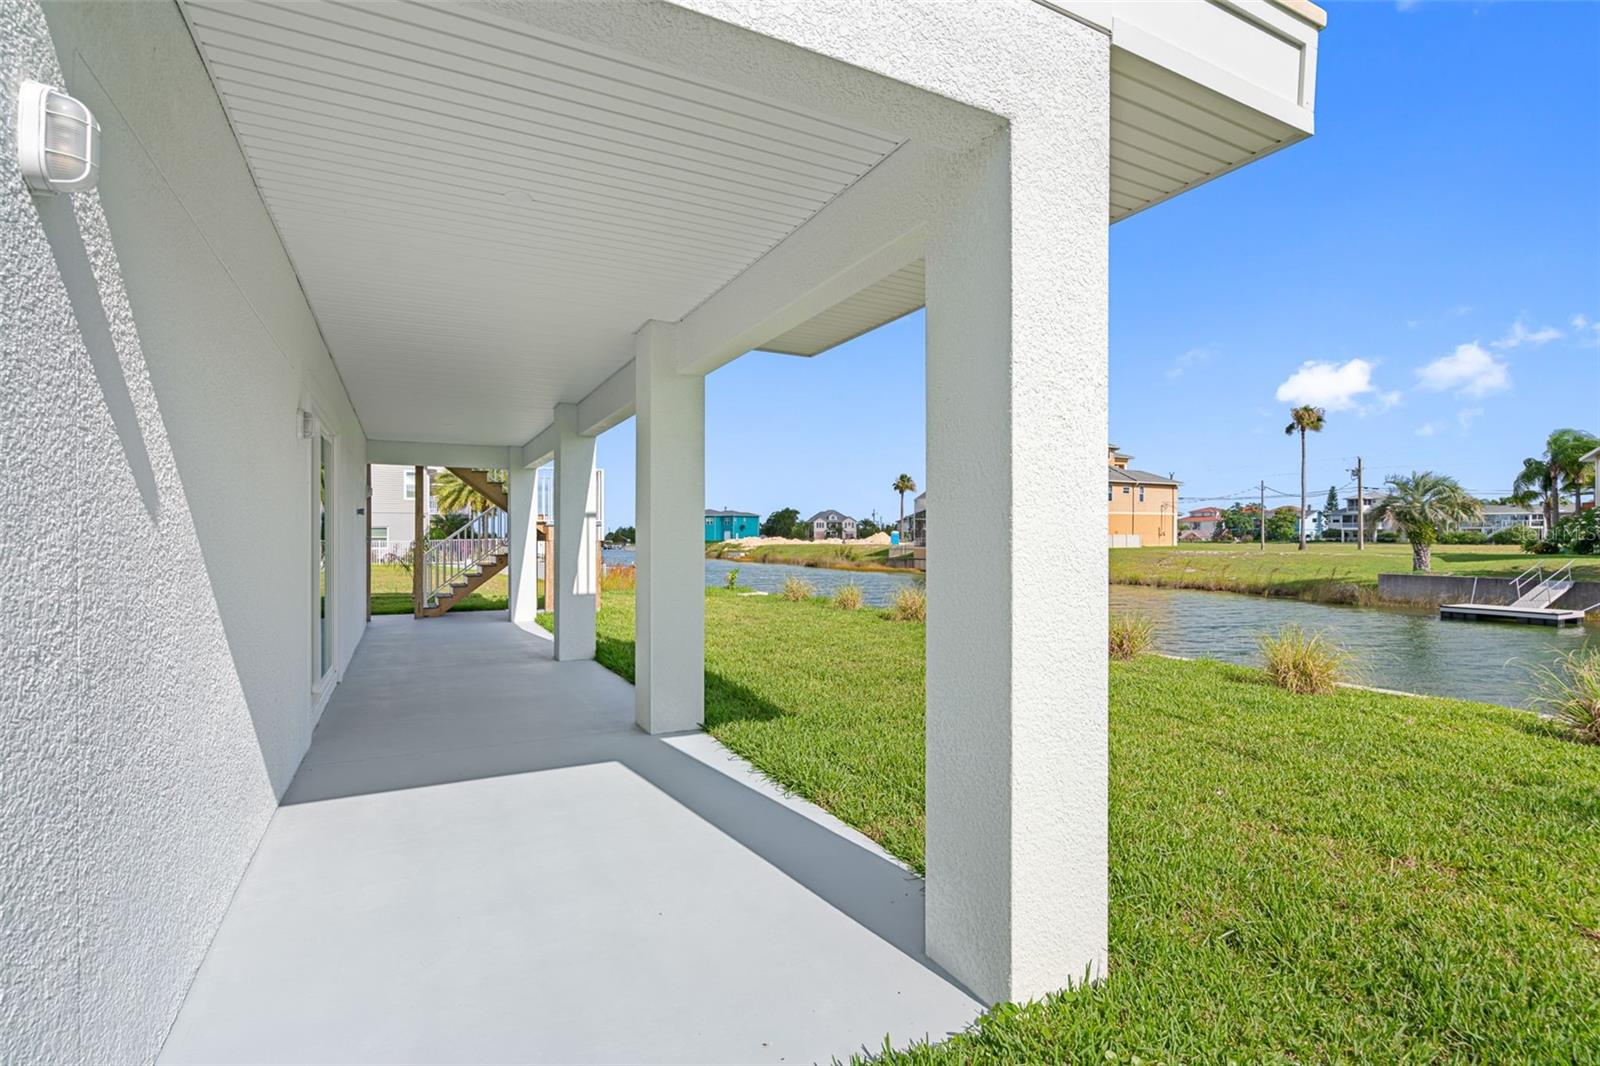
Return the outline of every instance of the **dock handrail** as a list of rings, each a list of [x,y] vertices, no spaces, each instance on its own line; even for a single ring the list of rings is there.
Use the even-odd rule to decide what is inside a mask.
[[[1515,606],[1530,607],[1547,607],[1572,587],[1573,583],[1571,579],[1572,563],[1568,563],[1547,576],[1542,576],[1540,582],[1528,593],[1519,595],[1514,602]]]
[[[1523,593],[1524,583],[1531,578],[1535,579],[1535,584],[1542,584],[1543,578],[1542,566],[1536,564],[1512,580],[1513,601],[1520,599]]]

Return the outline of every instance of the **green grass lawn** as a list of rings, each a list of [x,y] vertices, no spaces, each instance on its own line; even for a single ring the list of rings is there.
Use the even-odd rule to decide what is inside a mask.
[[[745,561],[829,568],[873,570],[890,569],[887,565],[889,546],[860,546],[822,543],[812,544],[775,544],[745,548],[726,543],[713,543],[706,546],[707,558],[727,558],[733,555],[741,555]]]
[[[1267,685],[1258,671],[1217,663],[1144,658],[1111,665],[1111,975],[1103,985],[989,1013],[972,1032],[939,1045],[899,1051],[889,1057],[942,1062],[1215,1062],[1596,1062],[1600,1053],[1600,750],[1557,739],[1525,713],[1477,704],[1346,690],[1327,697],[1293,697]],[[708,590],[706,604],[707,730],[776,780],[864,831],[913,866],[923,861],[923,626],[825,606]],[[633,677],[633,597],[608,592],[599,616],[599,660],[622,676]]]
[[[1110,579],[1114,583],[1207,589],[1298,597],[1329,602],[1374,602],[1381,572],[1410,572],[1412,560],[1409,544],[1374,544],[1358,552],[1354,544],[1311,543],[1302,554],[1293,543],[1268,543],[1265,553],[1255,544],[1192,543],[1173,547],[1110,549]],[[1487,545],[1435,545],[1432,552],[1432,573],[1490,577],[1513,577],[1537,564],[1550,572],[1572,561],[1574,576],[1581,580],[1600,580],[1600,556],[1530,555],[1515,547]]]
[[[412,575],[396,564],[372,564],[371,610],[373,615],[411,614],[413,610],[412,595]],[[506,610],[508,605],[508,576],[503,571],[487,581],[451,610],[462,611],[485,610]]]

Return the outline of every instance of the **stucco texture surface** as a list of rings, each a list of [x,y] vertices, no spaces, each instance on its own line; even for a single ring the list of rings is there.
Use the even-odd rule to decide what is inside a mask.
[[[4,633],[0,656],[0,1062],[139,1062],[153,1059],[247,863],[308,743],[316,712],[310,691],[312,570],[310,451],[294,432],[297,407],[314,403],[340,434],[337,509],[354,515],[366,445],[175,7],[165,4],[64,4],[43,10],[32,0],[0,0],[0,446],[0,522]],[[16,167],[15,94],[25,77],[64,87],[93,109],[104,130],[103,175],[97,192],[50,198],[30,195]],[[363,531],[347,520],[339,530],[339,654],[347,658],[362,630],[359,572]]]

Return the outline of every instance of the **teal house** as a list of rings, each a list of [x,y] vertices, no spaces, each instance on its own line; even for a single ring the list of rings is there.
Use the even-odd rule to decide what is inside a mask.
[[[749,537],[759,536],[759,516],[752,513],[729,510],[719,510],[707,509],[705,513],[705,539],[707,543]]]

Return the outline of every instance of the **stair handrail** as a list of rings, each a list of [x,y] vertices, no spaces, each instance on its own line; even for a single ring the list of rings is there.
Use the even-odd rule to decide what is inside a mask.
[[[480,568],[497,554],[506,550],[508,543],[508,513],[500,508],[491,506],[474,515],[462,526],[446,537],[433,541],[428,545],[422,561],[424,568],[424,602],[427,607],[435,606],[440,595],[448,591],[457,580]]]
[[[1513,579],[1512,584],[1513,600],[1521,600],[1524,584],[1530,577],[1535,578],[1538,583],[1542,583],[1543,577],[1542,566],[1536,564]]]
[[[1570,580],[1573,563],[1569,562],[1543,580],[1532,595],[1536,597],[1541,593],[1545,594],[1544,607],[1552,604],[1572,586]]]

